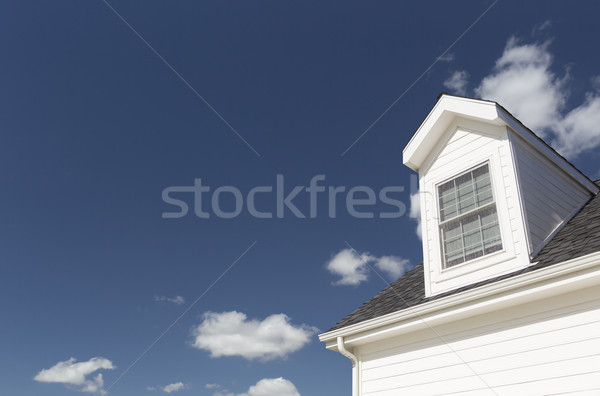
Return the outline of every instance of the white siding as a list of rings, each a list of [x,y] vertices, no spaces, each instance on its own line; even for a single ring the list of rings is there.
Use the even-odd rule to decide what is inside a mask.
[[[360,347],[357,353],[360,360],[360,379],[361,395],[385,396],[411,395],[532,395],[570,393],[593,394],[600,389],[600,299],[597,288],[589,288],[558,297],[476,317],[456,323]]]
[[[586,190],[572,179],[562,170],[543,157],[532,147],[514,133],[511,133],[515,163],[518,174],[529,238],[529,249],[531,253],[536,253],[550,235],[567,220],[589,199],[590,195]]]

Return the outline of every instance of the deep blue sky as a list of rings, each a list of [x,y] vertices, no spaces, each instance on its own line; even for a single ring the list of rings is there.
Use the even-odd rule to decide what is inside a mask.
[[[190,347],[191,329],[202,321],[203,312],[240,311],[257,320],[284,312],[294,325],[305,324],[325,330],[387,285],[375,276],[357,286],[336,286],[324,263],[348,244],[374,255],[397,255],[417,265],[422,255],[414,221],[405,216],[395,219],[357,219],[340,210],[334,220],[326,215],[326,200],[320,200],[316,219],[297,219],[288,211],[283,219],[255,219],[245,211],[235,219],[199,219],[191,213],[180,219],[162,219],[162,212],[174,210],[160,198],[165,187],[192,185],[196,177],[211,187],[236,186],[244,195],[255,186],[275,186],[276,174],[284,175],[286,186],[308,185],[314,175],[325,174],[324,186],[368,186],[377,191],[386,186],[406,186],[406,192],[395,196],[409,206],[410,170],[402,165],[402,149],[434,103],[453,70],[468,70],[472,89],[489,73],[512,35],[526,42],[550,41],[554,72],[562,76],[568,68],[570,96],[566,108],[579,105],[600,71],[598,5],[594,2],[538,1],[534,2],[500,1],[449,50],[453,59],[440,61],[343,156],[349,145],[491,5],[492,1],[365,2],[111,1],[111,5],[234,127],[261,156],[255,155],[102,1],[5,1],[0,4],[0,177],[0,314],[2,321],[0,364],[2,394],[51,395],[78,394],[60,384],[34,382],[35,374],[73,356],[82,362],[100,356],[111,360],[118,368],[102,371],[106,389],[254,241],[253,247],[109,392],[113,395],[147,395],[147,388],[181,381],[189,387],[177,394],[213,395],[204,385],[212,382],[239,394],[263,378],[285,377],[304,395],[342,396],[350,393],[350,361],[326,350],[314,335],[311,343],[284,359],[248,361],[240,357],[211,358],[207,352]],[[597,150],[569,159],[592,179],[600,177]],[[153,301],[156,296],[184,296],[185,305]],[[266,196],[256,203],[263,210],[275,211],[274,200]],[[306,194],[296,202],[308,214]],[[540,33],[532,33],[546,21],[552,22]],[[376,214],[391,208],[383,204],[375,208]]]

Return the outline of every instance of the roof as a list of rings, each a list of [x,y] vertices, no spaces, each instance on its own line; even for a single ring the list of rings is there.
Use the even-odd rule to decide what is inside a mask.
[[[416,266],[349,315],[345,317],[328,331],[331,331],[412,307],[447,296],[493,283],[525,273],[534,271],[585,255],[600,251],[600,193],[591,198],[585,206],[568,222],[538,254],[535,258],[531,260],[534,264],[514,272],[472,284],[427,298],[425,294],[424,272],[422,263]],[[595,182],[600,187],[600,179]]]

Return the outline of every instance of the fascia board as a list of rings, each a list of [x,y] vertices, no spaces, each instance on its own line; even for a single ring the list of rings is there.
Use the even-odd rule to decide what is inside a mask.
[[[600,283],[600,251],[588,255],[570,260],[494,283],[426,303],[319,335],[319,340],[326,343],[327,348],[335,350],[335,341],[338,336],[344,337],[346,344],[358,345],[394,335],[395,336],[431,326],[458,320],[462,317],[485,313],[530,301],[569,291],[569,287],[578,288]]]

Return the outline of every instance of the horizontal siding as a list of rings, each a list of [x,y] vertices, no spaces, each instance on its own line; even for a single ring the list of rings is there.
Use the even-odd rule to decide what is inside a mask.
[[[523,204],[528,225],[530,252],[536,252],[548,237],[584,203],[588,200],[589,194],[580,186],[570,180],[563,171],[539,155],[522,140],[513,134],[515,162],[518,170]]]
[[[441,326],[433,330],[407,335],[392,342],[382,342],[364,349],[360,354],[362,394],[378,396],[398,395],[471,394],[498,394],[502,395],[527,394],[543,394],[555,392],[589,392],[600,387],[600,301],[597,290],[587,289],[570,294],[562,299],[556,298],[522,306],[515,310],[506,310],[465,320],[459,324]],[[485,391],[490,385],[496,393]]]

